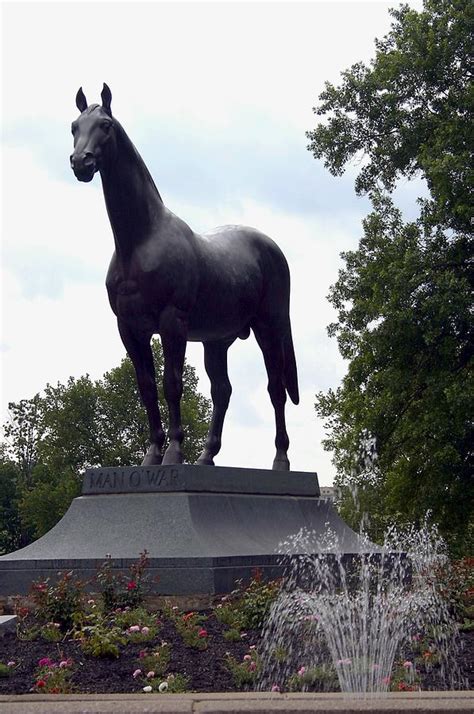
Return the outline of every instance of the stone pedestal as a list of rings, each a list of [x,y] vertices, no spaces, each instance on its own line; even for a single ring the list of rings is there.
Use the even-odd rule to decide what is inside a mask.
[[[342,552],[357,555],[368,549],[340,518],[329,501],[320,498],[317,476],[310,473],[189,465],[89,469],[85,474],[82,495],[74,500],[66,514],[51,531],[27,547],[0,557],[0,595],[26,594],[33,579],[56,576],[59,571],[73,570],[79,578],[91,579],[107,554],[111,554],[116,571],[124,571],[146,548],[150,559],[150,573],[155,578],[154,593],[165,595],[220,594],[233,590],[237,578],[249,579],[257,567],[266,577],[276,577],[282,573],[277,550],[280,543],[304,527],[322,535],[330,527],[337,535]]]

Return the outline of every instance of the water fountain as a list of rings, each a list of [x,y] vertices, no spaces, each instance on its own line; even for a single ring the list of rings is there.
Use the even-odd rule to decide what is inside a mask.
[[[315,534],[304,529],[281,544],[280,552],[287,563],[287,573],[281,593],[272,606],[264,633],[262,653],[262,670],[258,687],[262,690],[282,688],[330,691],[339,685],[342,692],[367,695],[387,692],[390,688],[394,662],[400,658],[404,688],[417,688],[417,669],[415,651],[420,648],[422,633],[428,632],[436,647],[431,653],[425,652],[423,657],[437,661],[432,674],[435,689],[464,687],[454,658],[457,630],[447,603],[441,594],[436,573],[449,565],[446,548],[436,529],[425,524],[421,529],[410,528],[402,534],[393,529],[388,530],[381,552],[347,558],[341,552],[336,534],[329,531],[315,543]]]

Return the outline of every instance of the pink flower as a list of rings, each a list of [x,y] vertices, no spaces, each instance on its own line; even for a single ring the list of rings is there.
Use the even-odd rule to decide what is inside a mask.
[[[279,685],[275,684],[274,684],[271,689],[272,692],[280,692],[280,688]]]
[[[208,635],[208,631],[203,628],[201,628],[198,633],[198,636],[201,638],[206,638]]]
[[[146,674],[146,678],[150,679],[155,677],[155,673],[154,671],[150,671]]]
[[[252,661],[249,664],[248,670],[252,672],[256,670],[256,662]]]
[[[65,668],[69,666],[70,664],[71,663],[67,660],[61,660],[59,664],[59,668]]]
[[[146,650],[140,650],[139,654],[139,658],[142,658],[146,656],[147,652]]]
[[[306,667],[304,666],[302,666],[298,671],[298,676],[300,676],[300,677],[304,675],[306,671]]]
[[[129,631],[130,633],[139,632],[140,630],[140,626],[138,625],[134,625],[129,627]]]
[[[8,663],[7,661],[7,666],[10,667],[11,667],[15,666],[16,662],[14,661],[9,661]]]
[[[141,631],[143,635],[148,635],[150,630],[149,631],[149,627],[145,626],[143,626]]]
[[[49,667],[53,664],[52,660],[48,657],[47,657],[40,659],[38,662],[38,666],[41,667]]]
[[[127,584],[127,590],[131,591],[137,588],[137,584],[134,580],[130,580]]]
[[[411,668],[413,667],[413,663],[411,661],[405,660],[407,661],[403,662],[403,667],[407,669]]]
[[[244,661],[251,660],[251,655],[247,654],[243,657],[243,659]]]
[[[133,678],[135,679],[139,676],[140,676],[142,672],[141,669],[136,669],[133,673]]]

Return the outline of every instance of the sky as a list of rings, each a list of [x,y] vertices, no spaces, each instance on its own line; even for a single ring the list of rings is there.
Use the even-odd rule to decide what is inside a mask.
[[[2,422],[8,418],[8,403],[31,397],[46,386],[88,373],[95,380],[119,363],[125,354],[103,284],[114,247],[98,174],[90,185],[77,182],[68,164],[72,146],[70,123],[76,118],[75,95],[81,85],[89,103],[99,102],[104,80],[112,90],[112,113],[119,119],[150,170],[166,206],[198,232],[228,223],[252,225],[276,240],[289,262],[292,283],[291,316],[300,385],[301,404],[286,403],[291,469],[318,473],[320,485],[331,485],[335,472],[330,453],[323,450],[324,425],[314,411],[315,393],[338,387],[347,369],[325,327],[337,317],[326,297],[343,264],[340,252],[357,248],[369,202],[354,193],[355,166],[336,179],[308,152],[305,132],[316,126],[313,110],[326,80],[338,84],[341,72],[357,61],[369,62],[374,53],[374,37],[382,38],[390,28],[389,2],[324,2],[64,2],[2,3],[2,190],[2,233],[1,386]],[[235,343],[229,351],[229,375],[234,389],[216,464],[270,469],[274,454],[274,423],[262,357],[253,337]],[[188,343],[187,360],[196,368],[202,393],[209,395],[209,384],[203,365],[202,345]],[[420,189],[415,182],[400,187],[398,203],[409,215]]]

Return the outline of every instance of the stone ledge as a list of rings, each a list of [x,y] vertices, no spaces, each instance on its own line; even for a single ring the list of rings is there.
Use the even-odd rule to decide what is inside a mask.
[[[289,496],[306,496],[319,497],[320,491],[316,473],[298,472],[282,472],[262,469],[181,464],[182,465],[113,467],[90,468],[84,474],[82,496],[107,494],[169,492],[247,494],[258,495]]]
[[[0,695],[0,709],[13,714],[76,714],[145,714],[179,714],[183,713],[228,714],[254,714],[293,713],[304,714],[342,712],[353,714],[360,712],[383,712],[387,714],[417,714],[421,712],[443,714],[472,712],[474,708],[474,694],[469,691],[392,693],[379,697],[361,697],[339,694],[317,694],[231,693],[213,694],[199,693],[156,695],[118,694],[98,695]]]
[[[6,615],[0,615],[0,637],[2,637],[8,632],[15,632],[17,624],[17,615],[8,614]]]

